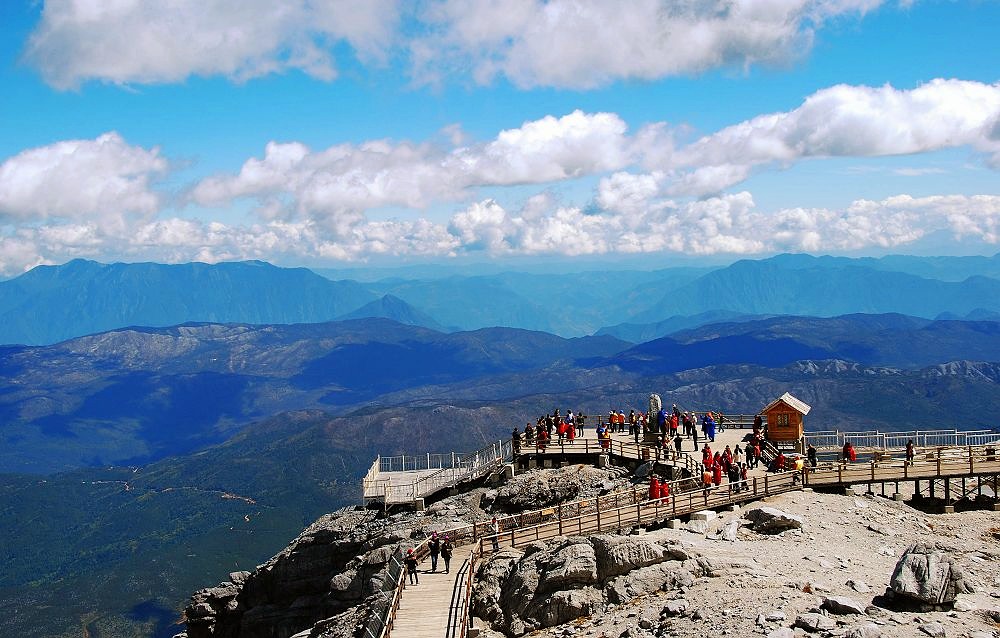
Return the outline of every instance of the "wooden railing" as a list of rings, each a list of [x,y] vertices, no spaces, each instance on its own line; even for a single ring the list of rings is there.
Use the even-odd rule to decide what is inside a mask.
[[[870,482],[886,482],[906,480],[961,477],[982,473],[1000,472],[1000,456],[998,452],[999,445],[926,448],[915,449],[914,462],[910,463],[903,458],[883,456],[880,460],[873,460],[867,463],[828,463],[808,470],[804,479],[807,485],[851,484]]]
[[[474,577],[478,562],[483,550],[482,541],[479,541],[473,549],[471,554],[464,562],[457,576],[452,595],[452,601],[449,612],[449,619],[446,638],[466,638],[470,626],[471,610],[470,608]]]

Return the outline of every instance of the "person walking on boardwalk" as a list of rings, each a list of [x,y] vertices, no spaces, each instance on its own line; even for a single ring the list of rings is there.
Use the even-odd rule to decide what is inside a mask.
[[[856,459],[856,453],[852,443],[849,441],[847,441],[844,446],[842,452],[842,461],[845,463],[850,462],[854,462]]]
[[[448,536],[445,536],[441,548],[441,558],[443,559],[445,567],[445,574],[450,573],[450,563],[453,553],[453,546]]]
[[[499,548],[499,543],[500,525],[495,515],[491,521],[489,526],[491,537],[493,550],[498,552]]]
[[[675,448],[678,453],[682,452],[682,443],[683,439],[679,433],[675,435],[674,444]]]
[[[414,551],[411,547],[407,552],[404,562],[409,579],[409,585],[419,584],[419,580],[417,572],[417,560],[414,554]]]
[[[814,446],[810,444],[807,449],[807,456],[809,463],[812,468],[817,468],[817,452]]]
[[[512,436],[511,440],[512,444],[512,453],[515,455],[520,454],[521,448],[521,434],[518,428],[515,427],[512,431]]]
[[[907,465],[913,465],[915,454],[914,447],[912,439],[907,441],[906,448],[905,456]]]
[[[428,544],[430,559],[431,557],[431,562],[432,572],[436,572],[437,568],[438,559],[441,547],[441,542],[436,531],[434,532]]]

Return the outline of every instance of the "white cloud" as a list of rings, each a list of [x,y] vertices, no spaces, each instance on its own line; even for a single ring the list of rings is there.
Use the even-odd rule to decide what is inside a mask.
[[[333,43],[348,42],[358,56],[367,60],[384,60],[396,32],[398,14],[395,0],[297,0],[274,2],[267,0],[172,0],[168,2],[149,2],[142,0],[46,0],[41,22],[31,36],[25,52],[26,59],[40,70],[45,80],[57,88],[72,88],[90,79],[121,83],[152,83],[179,82],[192,75],[224,75],[237,81],[296,68],[323,81],[333,79],[337,73],[331,49]]]
[[[678,2],[665,0],[633,0],[624,11],[619,4],[602,0],[427,0],[411,3],[385,0],[173,0],[166,3],[135,0],[45,0],[42,19],[28,41],[24,56],[52,86],[66,90],[89,80],[119,83],[177,83],[191,76],[224,76],[237,81],[296,69],[323,81],[338,76],[334,50],[341,47],[365,63],[381,64],[397,58],[409,63],[419,82],[467,75],[484,84],[502,75],[518,86],[589,88],[629,79],[649,80],[699,72],[718,67],[744,68],[754,64],[785,63],[809,52],[816,28],[838,16],[861,16],[883,4],[883,0],[706,0]]]
[[[824,157],[870,157],[913,154],[963,146],[968,146],[990,155],[992,163],[1000,161],[1000,140],[992,136],[1000,116],[1000,85],[966,81],[937,79],[910,90],[898,90],[888,85],[877,87],[839,85],[815,92],[796,110],[760,116],[723,129],[680,148],[667,160],[670,168],[679,171],[672,193],[701,194],[716,192],[743,181],[755,168],[768,165],[787,165],[805,158]]]
[[[904,194],[880,200],[857,200],[844,209],[800,208],[761,211],[747,191],[688,202],[652,199],[646,207],[594,212],[571,206],[560,206],[547,196],[532,197],[522,210],[508,210],[493,200],[479,201],[454,214],[446,225],[424,219],[373,221],[359,219],[336,231],[308,220],[236,225],[185,219],[133,220],[127,228],[103,227],[94,223],[67,222],[22,229],[9,236],[0,235],[0,272],[11,275],[38,264],[62,261],[72,257],[169,261],[259,259],[278,261],[328,260],[355,261],[382,255],[444,257],[473,254],[495,256],[540,255],[563,256],[650,253],[682,253],[692,255],[753,255],[778,251],[833,252],[904,246],[935,232],[951,233],[957,242],[970,238],[990,244],[1000,244],[1000,195],[953,195],[916,198]]]
[[[479,187],[556,182],[588,175],[616,174],[601,178],[596,203],[612,210],[638,206],[655,193],[683,196],[709,196],[741,183],[761,169],[788,166],[805,159],[827,157],[872,157],[923,153],[964,146],[986,154],[991,162],[1000,157],[997,123],[1000,119],[1000,86],[959,80],[936,80],[909,90],[840,85],[813,93],[795,110],[764,115],[729,126],[686,144],[677,143],[680,132],[657,122],[630,135],[627,124],[616,114],[573,112],[561,117],[548,116],[502,132],[488,142],[454,147],[378,140],[356,145],[344,144],[316,152],[299,143],[268,143],[263,158],[249,159],[236,175],[220,175],[203,180],[193,189],[192,200],[207,206],[222,206],[239,197],[257,198],[263,219],[311,219],[336,226],[354,223],[363,211],[385,206],[424,208],[434,202],[468,200]],[[895,169],[898,175],[924,175],[941,169]],[[626,176],[622,169],[645,167],[649,173]]]
[[[222,175],[204,179],[192,190],[191,199],[204,206],[224,206],[235,198],[252,197],[262,201],[261,213],[268,218],[310,219],[338,226],[355,222],[363,211],[393,204],[419,209],[439,200],[453,201],[467,196],[472,187],[544,183],[621,168],[634,161],[626,125],[617,115],[606,113],[588,114],[576,111],[559,118],[549,116],[500,133],[489,143],[447,149],[430,143],[416,144],[379,140],[357,145],[338,145],[316,152],[299,143],[268,143],[263,159],[248,159],[237,175]]]
[[[54,218],[77,219],[97,216],[121,221],[124,215],[152,215],[160,208],[160,197],[150,188],[151,181],[166,171],[169,165],[156,148],[149,150],[127,144],[118,133],[110,132],[91,140],[68,140],[24,151],[0,163],[0,220],[7,218],[22,222]]]
[[[882,0],[705,0],[694,2],[669,2],[661,0],[634,0],[626,7],[601,0],[519,0],[511,3],[491,0],[443,0],[432,2],[426,18],[430,31],[410,44],[417,77],[434,82],[447,73],[469,72],[478,83],[487,83],[501,75],[520,87],[550,86],[587,89],[624,79],[652,80],[669,76],[692,74],[719,67],[745,67],[761,63],[782,63],[799,57],[811,48],[814,30],[826,20],[847,14],[859,16],[883,4]]]

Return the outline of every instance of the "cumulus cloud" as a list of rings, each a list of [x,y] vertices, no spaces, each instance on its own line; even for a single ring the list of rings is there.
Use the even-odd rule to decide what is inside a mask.
[[[455,213],[447,223],[436,223],[426,219],[374,221],[359,219],[335,231],[309,220],[281,221],[244,225],[176,218],[135,221],[125,230],[92,223],[67,222],[19,229],[15,234],[0,237],[0,272],[11,275],[35,265],[75,257],[179,262],[194,260],[212,262],[237,259],[358,261],[381,255],[445,257],[480,254],[489,256],[544,255],[568,256],[665,252],[692,255],[754,255],[775,251],[847,251],[904,246],[932,233],[950,232],[957,242],[969,238],[992,244],[1000,243],[1000,195],[956,195],[920,197],[900,195],[880,200],[858,200],[843,209],[793,208],[770,211],[758,209],[751,194],[746,191],[693,201],[654,200],[650,206],[634,207],[626,198],[624,207],[595,212],[572,206],[562,206],[545,195],[530,199],[521,210],[508,210],[492,199],[475,202]]]
[[[267,217],[310,218],[329,224],[353,223],[364,210],[393,205],[422,208],[435,201],[465,198],[472,187],[544,183],[621,168],[633,162],[632,139],[628,136],[626,123],[615,114],[573,112],[559,118],[548,116],[499,133],[494,140],[482,144],[447,148],[428,143],[418,144],[380,140],[357,145],[345,144],[314,152],[300,143],[268,143],[263,158],[247,160],[236,175],[218,175],[199,182],[191,192],[192,200],[204,206],[226,205],[235,198],[254,197],[262,202],[260,212]]]
[[[111,132],[92,140],[68,140],[24,151],[0,163],[0,220],[33,221],[53,218],[76,219],[98,216],[119,221],[126,215],[148,216],[158,212],[161,198],[151,187],[151,182],[167,170],[168,164],[157,148],[147,149],[130,145],[117,133]]]
[[[91,79],[120,83],[160,83],[181,81],[192,75],[224,75],[237,81],[296,68],[323,81],[333,79],[337,73],[331,47],[340,42],[348,43],[359,57],[366,60],[384,60],[395,34],[399,16],[395,0],[297,0],[274,2],[267,0],[173,0],[169,2],[147,2],[143,0],[46,0],[40,23],[31,36],[24,54],[28,62],[36,66],[51,85],[65,90]]]
[[[667,161],[668,167],[680,172],[671,190],[680,194],[702,194],[716,192],[743,181],[758,167],[770,165],[787,165],[806,158],[825,157],[870,157],[913,154],[963,146],[968,146],[987,154],[994,165],[1000,163],[1000,140],[993,134],[1000,118],[1000,85],[968,81],[937,79],[910,90],[900,90],[888,85],[877,87],[840,85],[821,90],[808,97],[800,107],[791,111],[764,115],[724,128],[677,149]]]
[[[938,79],[912,89],[839,85],[813,93],[795,110],[764,115],[729,126],[685,144],[679,141],[684,131],[659,121],[630,133],[626,122],[614,113],[573,112],[561,117],[547,116],[501,132],[488,142],[450,147],[384,140],[338,145],[317,152],[300,143],[269,143],[262,158],[249,159],[236,175],[219,175],[203,180],[191,192],[194,202],[215,207],[241,197],[258,198],[262,215],[272,218],[316,215],[324,222],[341,223],[367,209],[396,205],[422,209],[433,202],[468,199],[475,188],[553,182],[591,175],[602,175],[596,203],[611,208],[625,205],[617,199],[631,199],[637,205],[653,193],[698,197],[720,193],[766,168],[786,167],[803,160],[826,157],[872,157],[923,153],[964,146],[985,154],[989,164],[1000,163],[1000,84]],[[940,168],[900,169],[898,175],[925,175]],[[644,167],[646,173],[621,172]]]
[[[880,0],[777,0],[766,2],[747,0],[703,0],[695,2],[669,2],[661,0],[635,0],[624,10],[616,3],[599,0],[521,0],[501,3],[490,0],[440,0],[430,3],[426,18],[429,33],[414,40],[410,45],[418,78],[434,82],[446,73],[469,72],[477,82],[486,83],[501,75],[520,87],[550,86],[588,89],[623,79],[651,80],[671,76],[697,73],[716,67],[739,67],[792,60],[810,50],[816,28],[831,18],[846,15],[860,16],[884,3]]]
[[[783,63],[809,52],[816,29],[838,16],[861,16],[883,4],[883,0],[699,0],[695,1],[635,0],[623,11],[618,4],[599,0],[424,0],[410,4],[391,0],[174,0],[167,2],[80,0],[46,0],[40,22],[26,46],[25,57],[53,87],[72,88],[88,80],[122,83],[161,83],[182,81],[191,76],[225,76],[237,81],[295,69],[325,81],[338,76],[334,50],[349,52],[364,63],[381,63],[393,58],[408,59],[418,82],[471,75],[475,82],[486,83],[501,75],[522,88],[538,86],[590,88],[625,79],[648,80],[724,67],[742,68],[761,63]]]

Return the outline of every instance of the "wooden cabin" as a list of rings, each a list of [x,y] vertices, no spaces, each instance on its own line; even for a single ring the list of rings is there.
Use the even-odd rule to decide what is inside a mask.
[[[767,429],[767,439],[775,445],[779,450],[803,453],[804,417],[812,407],[787,392],[769,404],[761,412],[766,419]]]

